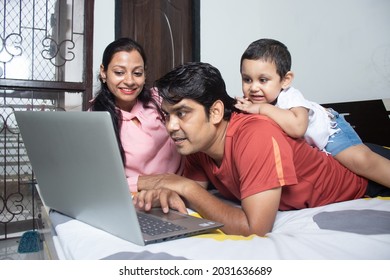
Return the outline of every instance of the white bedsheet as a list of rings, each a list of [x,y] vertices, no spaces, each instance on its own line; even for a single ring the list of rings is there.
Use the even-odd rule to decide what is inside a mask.
[[[336,259],[367,260],[390,259],[390,200],[385,198],[361,199],[314,208],[294,211],[278,212],[273,231],[265,237],[254,236],[246,237],[223,234],[219,231],[214,233],[143,246],[138,246],[76,220],[64,216],[55,212],[50,213],[50,220],[55,230],[54,235],[59,257],[65,259],[91,260],[100,259],[197,259],[201,260],[242,259],[265,259],[269,260],[282,259],[294,260],[301,259],[307,260]]]

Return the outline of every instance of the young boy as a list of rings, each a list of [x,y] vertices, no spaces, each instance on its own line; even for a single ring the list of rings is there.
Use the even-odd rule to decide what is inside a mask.
[[[304,137],[309,144],[332,155],[337,160],[353,172],[385,186],[390,187],[390,160],[375,153],[363,143],[355,131],[345,119],[334,110],[325,108],[316,103],[306,100],[300,92],[291,86],[294,76],[291,70],[291,56],[286,46],[280,42],[272,39],[260,39],[250,44],[241,57],[241,65],[242,87],[244,98],[237,98],[236,108],[248,113],[259,114],[267,116],[273,120],[290,136],[294,138]]]

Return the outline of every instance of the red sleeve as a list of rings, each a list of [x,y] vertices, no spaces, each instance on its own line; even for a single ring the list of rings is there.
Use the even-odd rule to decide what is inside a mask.
[[[277,187],[294,184],[298,182],[297,181],[294,164],[292,148],[286,139],[287,135],[275,124],[266,120],[253,122],[249,121],[243,124],[232,139],[233,159],[239,175],[241,199],[257,193]],[[251,128],[249,126],[256,126]]]

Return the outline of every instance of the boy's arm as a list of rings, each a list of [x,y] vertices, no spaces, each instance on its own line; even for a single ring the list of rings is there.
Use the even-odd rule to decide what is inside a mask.
[[[244,112],[254,114],[259,114],[267,116],[273,120],[291,137],[295,138],[299,138],[303,137],[307,129],[308,125],[308,109],[301,107],[294,107],[290,109],[282,109],[268,103],[254,103],[244,98],[236,98],[237,100],[235,107],[239,109]]]
[[[277,123],[282,129],[285,132],[291,137],[295,138],[299,138],[303,137],[307,129],[309,120],[308,115],[309,109],[302,107],[294,107],[290,109],[282,109],[273,105],[266,103],[256,104],[254,105],[258,105],[259,114],[267,116]]]
[[[303,137],[307,129],[309,120],[308,115],[309,109],[302,107],[294,107],[290,109],[282,109],[270,104],[265,103],[263,104],[257,104],[261,106],[259,108],[260,114],[267,116],[276,122],[282,129],[284,131],[291,137],[295,138],[299,138]]]

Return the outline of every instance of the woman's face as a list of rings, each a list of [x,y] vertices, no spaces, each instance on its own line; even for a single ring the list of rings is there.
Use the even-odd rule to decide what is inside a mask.
[[[107,83],[108,88],[115,97],[116,106],[121,109],[127,111],[131,111],[136,102],[138,96],[141,92],[145,84],[145,68],[143,59],[139,52],[135,50],[129,51],[131,52],[123,51],[117,52],[112,58],[106,70],[102,64],[100,70],[100,75],[104,83]]]

